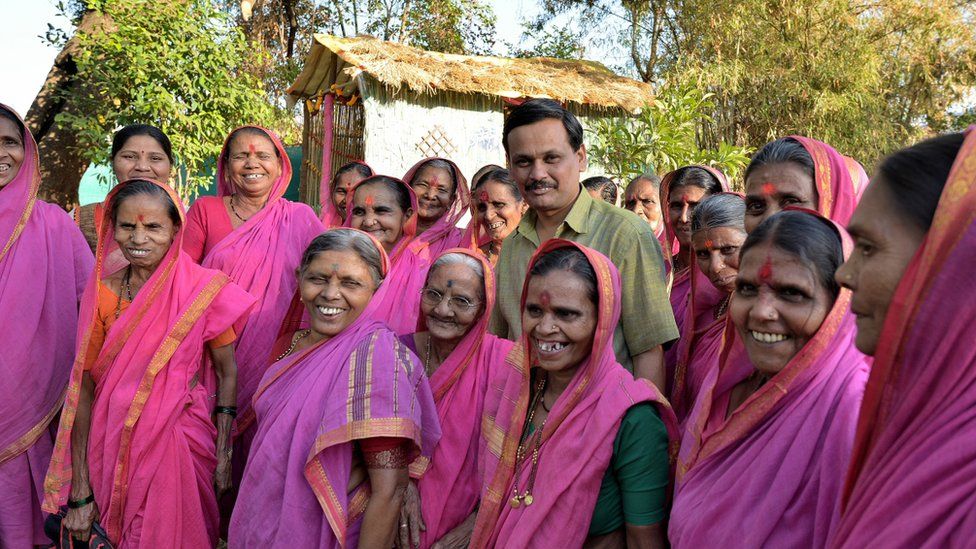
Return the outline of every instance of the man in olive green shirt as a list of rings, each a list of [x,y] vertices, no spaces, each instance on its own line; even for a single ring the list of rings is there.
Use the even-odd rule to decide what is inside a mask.
[[[622,315],[614,337],[614,350],[619,362],[638,377],[650,379],[663,391],[665,382],[662,345],[676,339],[678,334],[666,289],[664,265],[660,246],[649,225],[631,212],[594,199],[586,192],[581,192],[580,173],[585,171],[587,162],[582,126],[574,115],[552,100],[535,98],[514,109],[504,123],[503,140],[512,174],[531,209],[523,218],[518,228],[504,241],[496,270],[498,292],[489,330],[499,336],[517,340],[521,331],[520,295],[531,256],[542,242],[551,238],[572,240],[603,253],[618,267],[622,281]]]

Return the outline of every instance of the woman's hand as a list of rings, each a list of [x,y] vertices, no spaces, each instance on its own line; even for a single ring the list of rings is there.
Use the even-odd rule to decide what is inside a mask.
[[[230,452],[220,452],[218,456],[217,466],[214,475],[214,484],[216,495],[219,500],[225,493],[231,489],[232,485],[232,462]]]
[[[473,533],[477,515],[475,511],[459,525],[450,531],[433,545],[431,549],[463,549],[468,547]]]
[[[69,508],[65,517],[62,522],[62,526],[69,531],[74,538],[87,541],[91,536],[91,526],[99,519],[99,513],[95,502],[93,502],[76,509]]]
[[[422,516],[419,492],[415,481],[411,480],[408,484],[405,494],[404,501],[400,511],[400,525],[398,529],[397,546],[401,549],[405,549],[419,547],[420,543],[420,531],[426,531],[426,526],[423,521]]]

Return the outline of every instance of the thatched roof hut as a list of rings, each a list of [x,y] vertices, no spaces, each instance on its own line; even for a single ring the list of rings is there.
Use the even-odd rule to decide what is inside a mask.
[[[305,123],[303,175],[303,200],[316,205],[334,170],[350,160],[366,160],[379,172],[400,176],[418,159],[428,156],[450,156],[468,176],[484,163],[504,163],[501,132],[505,109],[525,98],[549,97],[563,102],[585,122],[590,118],[617,115],[638,110],[654,99],[650,85],[616,75],[599,62],[536,58],[522,59],[444,54],[368,37],[344,38],[319,33],[300,75],[288,91],[296,99],[305,99]]]

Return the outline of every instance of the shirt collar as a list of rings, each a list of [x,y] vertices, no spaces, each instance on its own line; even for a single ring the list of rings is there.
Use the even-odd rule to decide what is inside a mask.
[[[587,232],[589,227],[589,214],[593,204],[594,200],[585,190],[582,185],[579,185],[579,192],[571,209],[562,223],[578,234],[583,234]],[[537,213],[530,209],[520,222],[517,232],[537,246],[540,245],[538,234],[536,229]],[[559,236],[559,230],[556,235]]]

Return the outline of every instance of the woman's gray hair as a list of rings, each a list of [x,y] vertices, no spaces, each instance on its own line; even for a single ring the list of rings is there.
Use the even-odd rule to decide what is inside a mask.
[[[691,228],[692,232],[723,227],[732,227],[745,232],[744,224],[745,206],[744,199],[736,194],[726,193],[710,195],[700,202],[694,209],[691,222]]]
[[[481,282],[479,286],[483,293],[485,275],[482,263],[476,259],[466,254],[457,252],[452,252],[440,256],[430,267],[427,274],[427,282],[433,273],[440,267],[452,265],[464,265],[470,268],[478,277]]]
[[[353,251],[366,263],[370,273],[377,287],[383,282],[382,269],[382,260],[381,253],[372,239],[365,234],[357,230],[345,228],[339,228],[326,231],[312,240],[302,256],[298,272],[303,274],[310,264],[319,254],[329,251]]]

